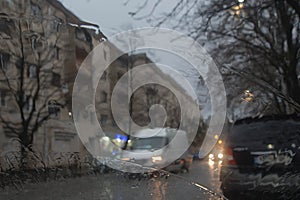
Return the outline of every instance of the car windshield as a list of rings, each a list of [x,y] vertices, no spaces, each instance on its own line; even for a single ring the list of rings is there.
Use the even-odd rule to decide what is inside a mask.
[[[149,138],[141,138],[132,140],[132,142],[131,149],[134,150],[144,149],[145,150],[155,150],[160,149],[164,146],[166,145],[167,139],[164,137],[153,137]]]
[[[0,0],[0,199],[204,199],[296,199],[300,199],[300,6],[299,0],[118,0]]]

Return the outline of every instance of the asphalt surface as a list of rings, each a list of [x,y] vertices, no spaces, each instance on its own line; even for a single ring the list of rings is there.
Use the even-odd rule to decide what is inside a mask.
[[[84,199],[89,200],[101,200],[112,199],[116,200],[139,199],[147,200],[174,199],[207,199],[211,200],[216,199],[220,199],[219,195],[213,194],[220,192],[220,183],[218,179],[219,171],[219,167],[217,163],[210,165],[206,159],[201,161],[194,161],[188,173],[182,173],[168,176],[166,175],[155,177],[132,177],[122,173],[110,173],[65,179],[55,181],[43,182],[36,184],[24,184],[20,190],[9,188],[0,191],[0,199],[6,200],[50,200],[54,199],[75,200],[80,200]]]

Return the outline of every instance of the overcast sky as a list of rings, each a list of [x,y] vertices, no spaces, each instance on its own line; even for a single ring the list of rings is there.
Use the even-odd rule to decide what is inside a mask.
[[[151,26],[144,20],[136,20],[131,17],[128,13],[134,11],[146,1],[142,0],[75,0],[60,0],[64,5],[76,15],[83,20],[94,23],[98,24],[100,27],[102,32],[109,37],[111,35],[120,31],[125,30],[132,28],[138,28],[147,26]],[[171,7],[170,5],[176,3],[176,0],[164,0],[161,5],[157,7],[156,12],[157,13],[167,12]],[[143,10],[145,14],[152,8],[154,1],[149,1],[152,3],[148,3],[148,6]],[[168,4],[170,6],[164,6]]]

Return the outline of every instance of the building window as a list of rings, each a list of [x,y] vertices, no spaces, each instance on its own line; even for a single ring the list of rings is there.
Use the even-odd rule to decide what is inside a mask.
[[[50,115],[54,115],[52,116],[58,117],[58,115],[60,111],[61,106],[55,101],[54,100],[50,100],[48,103],[48,112]]]
[[[106,80],[107,76],[107,72],[105,71],[104,71],[101,77],[101,80]]]
[[[13,0],[6,0],[6,1],[9,6],[13,6],[14,4]]]
[[[92,41],[91,37],[88,32],[84,29],[76,28],[75,33],[77,39],[87,42],[91,42]]]
[[[31,15],[34,16],[38,17],[42,17],[42,13],[41,9],[38,5],[31,2],[31,8],[30,6],[31,10]]]
[[[61,86],[60,82],[61,78],[60,74],[53,72],[52,75],[52,85],[55,86],[60,87]]]
[[[85,35],[81,29],[77,28],[76,28],[75,32],[76,36],[77,39],[81,40],[86,41],[86,39]]]
[[[61,59],[60,58],[60,48],[56,47],[55,48],[55,55],[57,60]]]
[[[95,122],[94,116],[94,112],[90,111],[88,113],[91,124],[94,124]]]
[[[37,70],[38,72],[38,67],[35,65],[30,65],[28,71],[28,77],[32,79],[36,79],[38,74]]]
[[[116,124],[115,120],[112,120],[112,125],[113,127],[117,127],[117,122]]]
[[[4,91],[0,91],[0,106],[2,107],[6,107],[7,103],[6,105],[6,92]]]
[[[100,102],[102,103],[106,103],[107,101],[107,93],[105,92],[101,92],[100,97]]]
[[[24,95],[24,107],[23,107],[26,111],[30,111],[35,109],[35,106],[34,106],[32,97],[28,95]]]
[[[108,115],[103,115],[99,116],[101,117],[101,125],[105,126],[107,122],[108,117],[106,116]]]
[[[39,34],[35,33],[31,34],[33,33],[30,33],[29,38],[31,43],[31,47],[33,51],[37,51],[41,52],[43,50],[43,46],[44,46],[42,41],[41,40],[41,36]]]
[[[36,35],[34,35],[30,37],[31,42],[31,46],[34,51],[36,48],[36,42],[37,38]]]
[[[53,30],[56,30],[54,31],[59,32],[60,27],[62,23],[62,19],[61,19],[57,17],[56,16],[53,22]]]
[[[67,83],[63,83],[61,87],[63,93],[66,94],[69,92],[69,88]]]
[[[105,49],[103,51],[104,60],[107,60],[107,53]]]
[[[2,126],[4,134],[6,138],[13,138],[17,137],[17,134],[15,133],[9,128],[5,126]]]
[[[121,77],[123,76],[123,73],[119,72],[117,74],[117,78],[118,80],[122,78]]]
[[[7,67],[9,59],[9,54],[4,53],[0,53],[0,64],[1,70],[2,70],[6,71],[8,67]]]
[[[146,93],[147,97],[149,96],[153,96],[157,95],[158,91],[158,89],[149,87],[146,89]]]
[[[9,26],[13,24],[10,22],[12,21],[8,20],[7,16],[2,16],[4,17],[0,18],[0,39],[11,39],[11,35],[10,37],[11,33],[10,28]]]
[[[75,138],[76,134],[76,133],[69,132],[59,131],[55,131],[54,134],[55,141],[61,141],[68,142]]]

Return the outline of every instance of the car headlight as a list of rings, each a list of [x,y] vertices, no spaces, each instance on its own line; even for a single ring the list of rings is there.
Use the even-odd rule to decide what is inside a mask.
[[[209,154],[209,159],[213,159],[214,157],[214,155],[213,154]]]
[[[153,163],[162,161],[162,157],[160,156],[154,156],[153,155],[152,160]]]
[[[218,156],[219,159],[223,159],[223,154],[221,153],[219,153]]]
[[[123,161],[130,161],[130,158],[126,157],[120,159]]]

